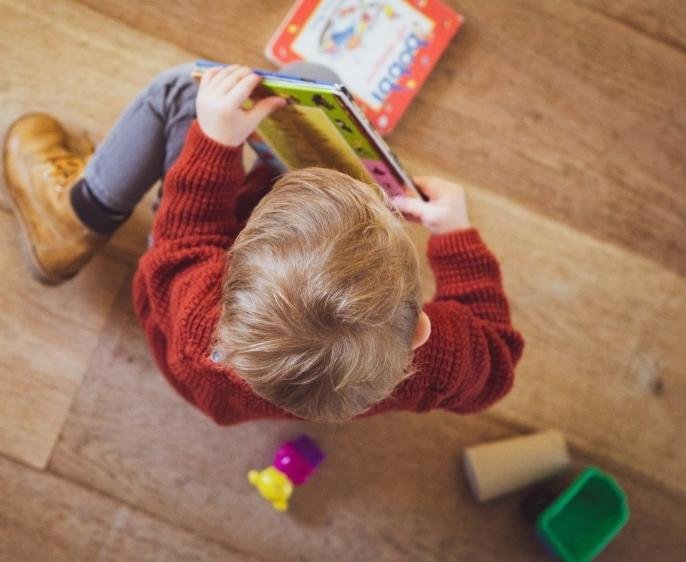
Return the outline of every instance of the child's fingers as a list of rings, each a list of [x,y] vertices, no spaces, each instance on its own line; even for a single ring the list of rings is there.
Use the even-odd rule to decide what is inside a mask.
[[[241,105],[251,94],[261,80],[261,77],[253,73],[249,70],[247,74],[242,77],[235,85],[229,93],[228,98],[232,104]]]
[[[284,107],[287,103],[286,99],[278,96],[272,96],[263,99],[256,103],[250,110],[246,112],[250,119],[254,127],[255,127],[266,117],[271,113],[279,108]]]
[[[218,91],[223,95],[229,94],[241,80],[252,73],[250,68],[243,66],[238,66],[232,72],[221,79],[217,84]]]
[[[420,199],[402,196],[397,196],[392,198],[392,201],[396,208],[403,213],[411,215],[420,219],[423,217],[429,204],[426,202]]]
[[[216,87],[228,76],[237,71],[238,68],[240,68],[239,65],[232,64],[219,67],[219,71],[213,77],[211,82],[214,87]]]
[[[213,80],[217,74],[221,71],[223,67],[219,66],[215,66],[205,70],[201,74],[200,81],[200,85],[207,87]]]
[[[437,178],[429,176],[421,176],[413,178],[413,180],[415,183],[424,194],[429,197],[430,201],[438,198],[442,193],[441,187],[437,185]]]
[[[238,65],[233,64],[227,66],[213,67],[218,69],[210,78],[208,85],[214,90],[219,90],[224,79],[233,74],[239,68]]]

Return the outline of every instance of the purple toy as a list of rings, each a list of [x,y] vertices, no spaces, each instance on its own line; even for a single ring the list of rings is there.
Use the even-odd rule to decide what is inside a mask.
[[[294,485],[301,485],[305,483],[313,473],[316,467],[324,460],[325,456],[315,443],[305,435],[303,435],[294,440],[284,443],[276,453],[273,463],[273,466],[286,475]]]
[[[255,486],[263,497],[270,502],[274,508],[280,511],[286,511],[294,486],[303,485],[310,477],[319,464],[324,460],[325,455],[314,442],[304,434],[294,440],[284,443],[276,453],[272,465],[260,471],[251,469],[248,474],[248,481]]]

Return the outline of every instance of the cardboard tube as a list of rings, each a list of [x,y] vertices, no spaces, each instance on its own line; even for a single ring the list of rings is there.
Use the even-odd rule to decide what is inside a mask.
[[[524,436],[468,447],[463,453],[463,465],[469,485],[475,497],[480,503],[547,479],[556,475],[568,468],[570,460],[563,434],[556,430],[548,430]]]

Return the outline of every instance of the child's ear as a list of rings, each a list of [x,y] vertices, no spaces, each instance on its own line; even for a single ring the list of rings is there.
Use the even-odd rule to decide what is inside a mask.
[[[419,315],[412,343],[412,351],[423,345],[429,338],[431,331],[431,323],[427,314],[422,310]]]

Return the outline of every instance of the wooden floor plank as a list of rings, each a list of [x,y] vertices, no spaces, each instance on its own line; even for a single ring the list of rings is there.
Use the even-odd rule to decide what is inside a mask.
[[[466,15],[466,24],[390,140],[402,159],[414,155],[436,173],[452,175],[516,199],[552,217],[600,238],[611,240],[686,275],[686,197],[684,193],[686,150],[686,55],[612,19],[565,0],[494,1],[464,0],[452,4]],[[264,67],[263,47],[292,2],[243,0],[175,3],[83,0],[87,4],[142,30],[210,58],[239,61]],[[241,25],[240,13],[260,13],[259,25]]]
[[[686,4],[681,0],[660,0],[656,2],[647,2],[640,0],[604,0],[600,2],[592,0],[572,0],[577,3],[604,14],[655,38],[678,49],[686,50]]]
[[[446,414],[385,416],[336,429],[270,421],[221,430],[183,403],[156,372],[131,312],[128,291],[122,288],[106,327],[103,318],[127,268],[102,256],[72,284],[50,291],[29,283],[15,247],[10,215],[0,215],[3,279],[0,343],[14,346],[12,362],[3,363],[5,399],[0,399],[0,423],[5,415],[27,435],[54,435],[61,422],[46,405],[68,403],[92,348],[98,347],[49,468],[60,476],[81,482],[209,539],[266,557],[320,558],[398,560],[544,560],[544,556],[516,512],[519,496],[477,509],[465,491],[455,462],[464,445],[513,433],[513,427],[560,427],[576,447],[577,466],[594,463],[612,470],[629,492],[634,512],[630,527],[605,555],[607,560],[679,559],[686,534],[683,521],[670,515],[684,510],[684,387],[686,280],[654,263],[668,263],[683,252],[680,225],[673,221],[683,205],[675,192],[682,170],[676,164],[682,147],[675,144],[682,123],[675,96],[682,82],[678,70],[664,80],[664,93],[656,86],[666,69],[680,60],[653,45],[644,53],[638,47],[652,40],[598,15],[590,20],[583,8],[551,9],[534,0],[516,3],[464,3],[471,22],[394,138],[414,172],[440,172],[467,182],[472,218],[501,260],[517,326],[529,342],[513,393],[487,416],[457,418]],[[30,108],[52,111],[99,139],[136,91],[159,70],[192,57],[189,53],[133,30],[74,2],[52,2],[49,14],[38,0],[18,4],[0,0],[0,21],[2,128],[15,115]],[[258,29],[226,21],[226,7],[210,7],[216,18],[173,2],[158,17],[148,12],[154,2],[135,6],[137,17],[175,27],[168,36],[178,43],[214,49],[201,54],[226,58],[231,52],[256,65],[263,42],[286,10],[277,3],[250,4],[265,13]],[[245,471],[268,461],[279,440],[305,427],[327,447],[331,458],[309,488],[298,490],[290,517],[273,513],[245,482]],[[108,251],[131,262],[144,249],[150,212],[142,207]],[[596,42],[597,60],[566,45],[577,29]],[[466,162],[463,168],[435,149],[452,136]],[[605,238],[656,256],[644,259],[597,238]],[[560,197],[569,222],[593,236],[559,225]],[[45,446],[29,463],[41,466],[51,449]],[[27,372],[35,367],[37,386],[25,387]],[[126,554],[147,551],[135,537]],[[0,451],[23,450],[2,443],[8,434],[0,430]],[[582,83],[582,61],[589,63],[589,84]],[[132,3],[119,3],[124,19],[134,10]],[[91,548],[75,541],[76,559]],[[639,208],[645,212],[645,224],[637,230]],[[54,379],[56,365],[70,376]],[[236,14],[246,12],[245,4],[235,3]],[[551,197],[549,208],[534,202]],[[637,139],[626,137],[634,123]],[[428,297],[431,278],[424,269]],[[426,235],[414,235],[421,247]],[[439,117],[443,107],[452,120]],[[598,212],[608,224],[596,223]]]
[[[44,10],[45,4],[39,0],[18,3],[2,0],[3,16],[0,43],[4,55],[2,81],[3,108],[2,117],[4,125],[13,115],[30,110],[45,110],[60,116],[69,123],[82,128],[98,140],[104,136],[123,109],[155,74],[171,66],[188,61],[190,55],[168,44],[126,27],[68,0],[63,0],[50,5],[50,10]]]
[[[435,87],[434,96],[423,95],[402,124],[402,134],[393,140],[401,156],[415,155],[433,170],[452,175],[518,200],[559,221],[641,253],[684,274],[686,270],[686,199],[680,185],[684,184],[686,112],[680,100],[686,91],[686,66],[683,55],[604,17],[558,1],[484,2],[460,1],[468,22],[453,51],[440,65],[429,87]],[[416,146],[416,138],[422,138],[424,150]],[[454,150],[435,149],[448,146]]]
[[[0,451],[37,467],[44,467],[114,295],[128,268],[101,256],[74,281],[58,288],[45,289],[31,280],[20,257],[16,241],[16,223],[8,212],[0,214],[0,232],[3,248],[0,258],[3,274],[1,281],[3,313],[0,319],[0,381],[6,390],[0,399]],[[188,57],[171,47],[128,29],[132,42],[123,41],[116,27],[104,24],[107,20],[88,10],[65,3],[55,3],[46,11],[42,2],[24,3],[0,2],[0,50],[4,53],[0,63],[0,132],[4,132],[11,121],[24,112],[40,110],[51,112],[65,119],[72,130],[89,132],[94,139],[100,138],[138,89],[157,71]],[[142,251],[149,219],[143,206],[137,216],[117,238],[113,249],[125,250],[129,256],[135,247]],[[140,215],[148,223],[140,229]],[[79,69],[74,73],[64,72],[67,68]],[[148,52],[149,57],[138,56],[139,52]]]
[[[87,490],[57,477],[32,470],[0,457],[0,560],[16,562],[52,562],[56,561],[83,562],[108,562],[140,560],[166,562],[214,561],[219,562],[243,561],[256,559],[162,522],[152,517],[109,498]]]
[[[686,414],[682,407],[686,400],[686,349],[683,345],[683,335],[686,331],[686,279],[655,266],[649,260],[629,255],[610,244],[603,244],[480,189],[469,189],[473,219],[501,261],[506,287],[512,301],[515,323],[525,335],[527,345],[514,390],[494,411],[517,423],[561,427],[573,441],[602,457],[608,457],[632,467],[683,493],[686,489],[681,473],[686,463]]]
[[[8,212],[0,212],[0,288],[0,388],[0,452],[36,467],[45,466],[98,337],[108,314],[116,292],[123,282],[127,268],[110,259],[100,257],[91,264],[77,280],[59,288],[47,288],[32,279],[21,257],[17,242],[17,223]]]
[[[648,261],[574,231],[476,186],[466,186],[472,219],[501,262],[507,292],[510,297],[515,324],[524,334],[527,344],[513,392],[492,410],[500,417],[518,424],[561,427],[572,441],[601,457],[630,466],[684,495],[686,487],[681,474],[686,462],[686,413],[682,407],[686,400],[686,346],[682,345],[686,327],[686,279]],[[433,293],[433,280],[425,259],[422,266],[425,299]],[[422,256],[426,243],[426,234],[415,228],[414,235]]]
[[[478,507],[468,494],[459,465],[459,454],[466,445],[515,434],[513,427],[483,416],[460,417],[440,412],[427,415],[393,414],[336,427],[290,422],[266,421],[219,429],[174,394],[152,364],[124,296],[108,329],[109,335],[92,364],[94,370],[83,385],[50,466],[49,470],[135,504],[173,523],[188,525],[194,532],[266,558],[282,556],[289,560],[496,560],[531,561],[547,559],[517,511],[522,493]],[[575,450],[575,469],[595,463],[612,472],[629,494],[632,511],[631,525],[599,560],[646,560],[658,553],[660,560],[677,562],[686,543],[684,521],[672,516],[684,507],[684,501],[623,467]],[[262,501],[245,479],[247,470],[267,464],[279,442],[304,430],[312,434],[329,456],[308,486],[296,490],[289,515],[278,514]]]

